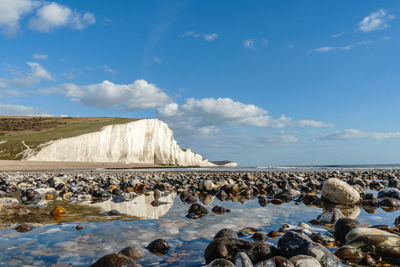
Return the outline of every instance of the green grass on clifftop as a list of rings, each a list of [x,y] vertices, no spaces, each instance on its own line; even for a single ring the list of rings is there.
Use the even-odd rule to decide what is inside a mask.
[[[23,156],[23,152],[26,148],[23,143],[24,142],[31,149],[36,149],[40,145],[49,141],[77,136],[93,132],[98,131],[105,126],[117,124],[122,124],[138,120],[140,119],[120,118],[103,118],[65,117],[0,117],[0,160],[20,160]]]

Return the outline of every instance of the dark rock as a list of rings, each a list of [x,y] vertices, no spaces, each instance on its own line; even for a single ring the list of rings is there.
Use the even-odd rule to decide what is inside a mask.
[[[74,228],[76,228],[77,231],[78,229],[78,231],[83,229],[87,227],[83,225],[78,225]]]
[[[345,242],[345,238],[348,232],[349,232],[353,229],[361,226],[359,222],[353,219],[349,218],[339,218],[334,225],[334,232],[333,234],[336,240],[341,241],[339,242],[343,243]]]
[[[113,253],[104,256],[90,266],[93,267],[137,267],[142,265],[135,264],[137,263],[132,259],[121,254],[117,253]]]
[[[306,255],[311,256],[317,259],[323,267],[343,266],[340,262],[329,250],[320,244],[314,242],[308,237],[304,234],[291,231],[285,233],[278,242],[278,247],[282,256],[289,258],[299,255]]]
[[[382,199],[379,202],[379,203],[381,206],[390,207],[400,207],[400,199],[388,197],[386,197]]]
[[[379,192],[378,193],[378,198],[384,198],[386,197],[400,199],[400,190],[396,188],[389,188],[382,190]]]
[[[292,262],[285,258],[280,256],[275,256],[270,259],[259,262],[256,265],[255,263],[255,267],[295,267],[295,266]]]
[[[170,247],[167,241],[163,239],[157,239],[151,242],[150,242],[146,248],[152,253],[158,255],[165,255],[167,254]]]
[[[219,230],[216,234],[214,238],[215,239],[223,237],[228,238],[233,238],[237,239],[238,237],[237,233],[233,230],[228,228],[224,228],[224,229]]]
[[[303,234],[297,233],[298,232],[288,231],[290,232],[286,232],[279,240],[278,243],[278,247],[284,257],[290,258],[291,257],[302,254],[306,255],[306,253],[309,248],[313,242],[313,241]]]
[[[217,215],[224,214],[226,212],[230,212],[230,209],[226,209],[223,207],[217,206],[215,206],[212,208],[212,212],[215,214],[219,214]]]
[[[245,252],[253,262],[258,262],[270,258],[276,254],[276,249],[272,246],[266,243],[259,243],[243,240],[231,238],[219,238],[213,240],[207,247],[205,251],[205,259],[207,264],[211,262],[212,260],[220,258],[224,258],[229,260],[233,262],[237,253],[240,252]]]
[[[254,233],[252,237],[254,241],[261,242],[261,241],[265,241],[267,238],[265,233],[261,232],[258,232]]]
[[[116,210],[112,210],[106,213],[108,214],[106,215],[111,216],[119,216],[122,214],[118,211]]]
[[[186,217],[193,219],[197,219],[202,217],[208,214],[208,210],[203,206],[201,204],[195,203],[191,205],[188,211],[188,213]]]
[[[30,231],[34,229],[35,227],[32,225],[27,224],[23,224],[18,226],[14,229],[18,232],[22,232],[22,233]]]
[[[265,207],[269,202],[269,201],[268,197],[264,196],[259,196],[258,200],[258,204],[259,202],[260,206]]]
[[[280,199],[275,198],[271,200],[271,203],[277,205],[281,204],[284,202]]]
[[[135,248],[136,247],[130,246],[121,250],[119,253],[135,260],[138,260],[144,257],[145,256],[145,252],[143,250]]]

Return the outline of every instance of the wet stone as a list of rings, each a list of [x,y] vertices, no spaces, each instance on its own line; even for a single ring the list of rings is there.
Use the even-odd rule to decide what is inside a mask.
[[[187,217],[191,219],[197,219],[202,217],[208,214],[208,212],[207,208],[206,208],[200,204],[196,203],[195,203],[191,205],[188,211]]]
[[[121,250],[119,253],[135,260],[138,260],[144,257],[145,256],[145,252],[143,250],[136,248],[132,246],[128,247],[127,247]]]
[[[167,254],[170,247],[167,241],[163,239],[157,239],[150,242],[146,248],[152,253],[158,255],[165,255]]]
[[[76,228],[76,230],[80,231],[81,230],[87,227],[83,225],[78,225],[74,228]]]
[[[337,220],[335,224],[334,225],[334,237],[339,241],[344,244],[347,233],[351,231],[353,229],[361,226],[359,222],[353,219],[347,218],[342,218],[338,220]]]
[[[142,265],[135,264],[137,263],[131,258],[130,258],[118,253],[113,253],[104,256],[90,266],[93,267],[138,267]]]
[[[215,214],[220,215],[225,213],[226,212],[230,212],[230,209],[226,209],[223,207],[218,206],[214,206],[212,209],[212,212]]]
[[[122,214],[118,211],[116,210],[112,210],[106,213],[108,216],[119,216]]]
[[[253,262],[258,262],[269,258],[275,255],[276,249],[272,246],[266,243],[260,243],[247,241],[245,240],[229,238],[219,238],[213,240],[206,248],[204,256],[207,264],[211,262],[212,260],[220,258],[224,258],[234,262],[236,254],[239,252],[245,252]]]
[[[215,239],[223,237],[228,238],[233,238],[237,239],[238,237],[237,233],[233,230],[228,228],[224,228],[224,229],[219,230],[216,234],[214,238]]]
[[[252,239],[257,242],[261,242],[266,240],[267,238],[265,233],[261,232],[257,232],[253,234]]]

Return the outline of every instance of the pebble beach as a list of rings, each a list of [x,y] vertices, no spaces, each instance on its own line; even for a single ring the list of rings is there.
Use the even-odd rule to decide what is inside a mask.
[[[313,171],[225,171],[213,170],[104,171],[88,170],[73,171],[9,172],[0,172],[0,248],[0,264],[7,266],[203,266],[396,266],[400,257],[400,222],[398,211],[400,207],[400,169]]]

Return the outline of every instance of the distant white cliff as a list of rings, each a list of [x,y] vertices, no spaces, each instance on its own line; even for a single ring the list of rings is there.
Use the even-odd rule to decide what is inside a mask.
[[[100,131],[81,135],[79,136],[52,141],[46,144],[37,152],[33,152],[25,157],[25,160],[36,161],[54,161],[77,162],[113,162],[134,163],[167,164],[181,166],[217,166],[197,154],[190,151],[192,150],[182,150],[174,139],[172,130],[168,128],[167,124],[157,119],[142,119],[131,123],[111,125],[103,127]]]

